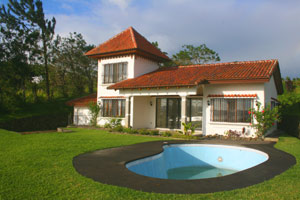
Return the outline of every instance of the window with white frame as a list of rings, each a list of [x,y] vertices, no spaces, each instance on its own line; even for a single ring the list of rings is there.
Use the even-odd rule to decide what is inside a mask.
[[[104,100],[103,101],[102,112],[102,116],[105,117],[125,117],[125,99],[106,99]]]
[[[103,79],[103,83],[114,83],[127,79],[127,62],[123,62],[121,63],[105,64],[104,67]]]
[[[252,108],[253,103],[253,99],[238,99],[214,98],[212,99],[211,100],[211,121],[216,122],[250,122],[250,118],[249,109]]]

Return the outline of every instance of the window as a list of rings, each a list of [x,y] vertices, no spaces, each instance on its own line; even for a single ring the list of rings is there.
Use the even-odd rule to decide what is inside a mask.
[[[179,129],[181,125],[181,99],[179,98],[157,98],[156,109],[156,127],[162,128]]]
[[[202,98],[188,98],[187,101],[186,110],[187,118],[187,122],[192,122],[192,124],[194,127],[195,125],[197,130],[202,130],[202,115],[203,107],[202,109],[203,102]]]
[[[211,121],[222,122],[249,122],[250,116],[248,112],[251,107],[252,107],[253,101],[252,99],[230,99],[214,98],[216,99],[211,99]]]
[[[127,63],[117,63],[113,64],[105,64],[104,66],[104,70],[103,83],[114,83],[127,79]]]
[[[104,117],[125,117],[125,100],[123,99],[106,99],[108,100],[103,100],[102,115]]]

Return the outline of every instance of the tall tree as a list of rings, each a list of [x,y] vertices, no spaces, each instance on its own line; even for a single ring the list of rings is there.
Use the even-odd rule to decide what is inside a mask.
[[[182,46],[183,50],[174,55],[173,55],[172,59],[177,65],[181,65],[200,64],[204,64],[206,63],[220,61],[220,57],[219,57],[218,53],[217,53],[211,49],[210,49],[204,44],[199,45],[201,46],[196,46],[196,47],[192,45],[184,45]]]
[[[32,72],[32,68],[30,64],[30,61],[34,60],[37,54],[35,50],[38,45],[38,38],[39,34],[36,29],[28,29],[26,22],[21,19],[17,18],[12,12],[10,8],[3,5],[0,8],[0,41],[1,39],[0,48],[0,80],[1,84],[0,95],[0,104],[4,105],[15,104],[18,98],[19,94],[19,90],[22,90],[21,95],[24,103],[25,101],[26,81],[28,82],[31,78]]]
[[[28,29],[33,28],[39,30],[42,43],[42,49],[43,59],[45,70],[46,91],[48,100],[50,97],[49,79],[48,58],[48,47],[53,37],[56,23],[54,16],[51,20],[46,19],[44,14],[43,5],[41,0],[19,0],[21,1],[13,0],[9,0],[8,7],[19,20],[20,21],[26,21],[24,23]]]
[[[67,94],[65,93],[66,89],[68,80],[72,81],[72,84],[69,84],[69,88],[72,92],[70,93],[76,95],[83,94],[86,86],[88,85],[89,93],[93,93],[93,86],[96,79],[97,61],[91,59],[84,55],[84,53],[93,48],[93,45],[87,45],[86,42],[81,34],[74,32],[75,33],[70,33],[68,37],[60,37],[59,34],[52,43],[51,48],[51,62],[56,72],[56,79],[59,87],[65,96]]]

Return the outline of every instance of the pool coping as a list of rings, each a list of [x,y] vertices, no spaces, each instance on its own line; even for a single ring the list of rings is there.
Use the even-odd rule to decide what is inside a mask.
[[[280,174],[296,164],[296,159],[291,155],[278,149],[274,148],[274,142],[242,141],[212,140],[195,140],[191,141],[183,140],[167,140],[163,141],[157,141],[141,143],[125,146],[99,150],[79,155],[73,158],[73,164],[77,172],[84,176],[92,179],[95,181],[107,184],[124,187],[146,192],[183,194],[206,193],[225,191],[247,187],[270,179]],[[158,154],[162,152],[166,141],[169,144],[216,144],[238,146],[252,148],[269,154],[269,159],[265,162],[251,168],[226,176],[206,179],[186,180],[176,180],[152,178],[136,174],[125,167],[126,163],[139,159]]]

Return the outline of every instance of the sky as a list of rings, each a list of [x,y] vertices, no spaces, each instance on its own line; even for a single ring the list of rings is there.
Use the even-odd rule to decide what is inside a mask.
[[[300,77],[300,0],[294,0],[43,0],[44,10],[48,18],[56,17],[56,34],[66,36],[71,32],[81,33],[89,44],[99,45],[113,36],[131,26],[151,42],[156,40],[163,51],[168,52],[169,56],[178,52],[184,44],[196,45],[205,44],[218,53],[222,62],[259,60],[268,59],[278,59],[280,66],[282,77]],[[6,4],[8,0],[0,0],[0,4]]]

